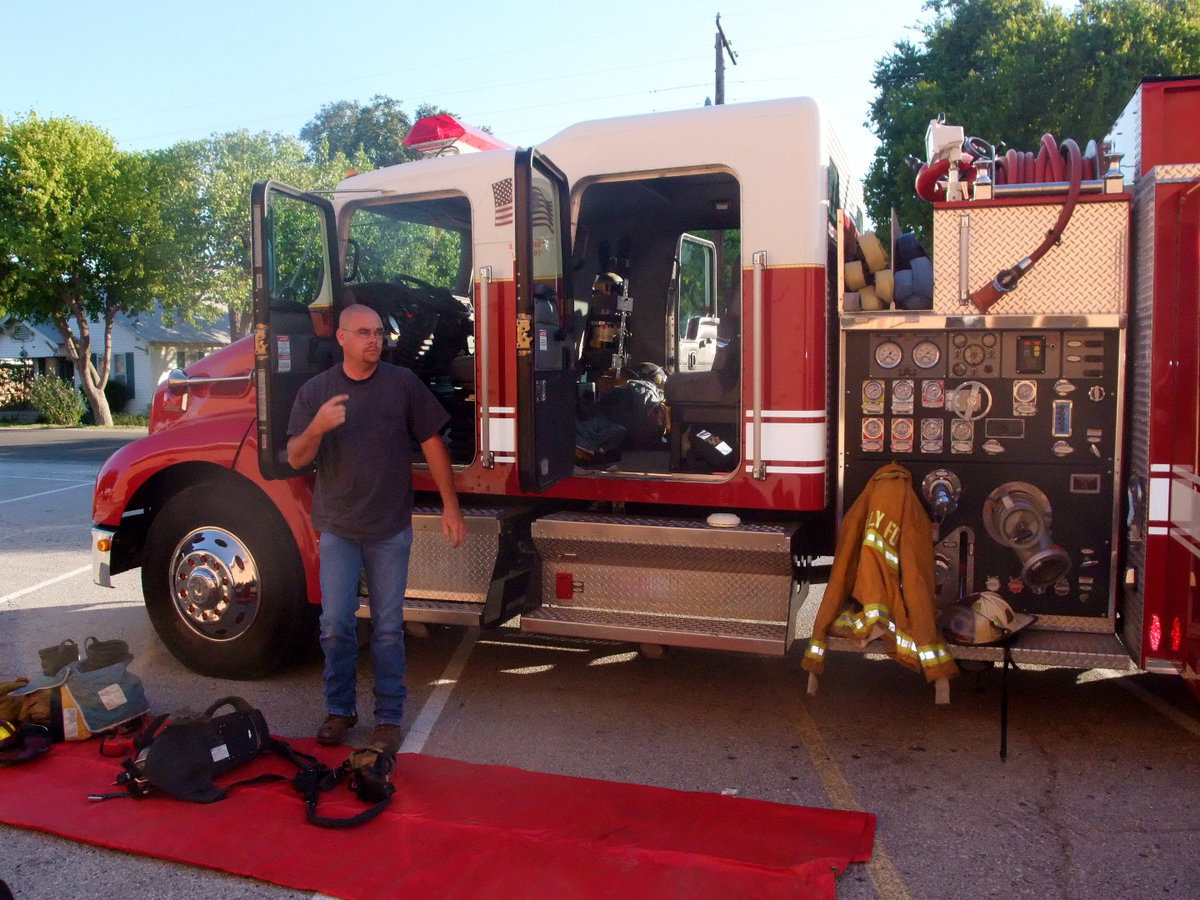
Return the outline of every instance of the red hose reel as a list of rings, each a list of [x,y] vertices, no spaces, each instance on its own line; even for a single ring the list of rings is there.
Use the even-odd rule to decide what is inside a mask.
[[[997,273],[992,282],[972,292],[969,299],[981,313],[987,312],[1003,295],[1015,289],[1019,281],[1060,239],[1075,209],[1084,178],[1102,178],[1095,141],[1090,142],[1083,153],[1073,139],[1066,139],[1059,144],[1051,134],[1044,134],[1037,153],[1012,149],[998,156],[987,143],[976,138],[966,140],[961,160],[942,159],[923,166],[916,176],[916,194],[931,203],[944,200],[951,165],[956,165],[958,179],[969,183],[979,178],[979,173],[991,168],[994,185],[1052,184],[1065,183],[1066,196],[1056,222],[1036,249],[1012,266]]]

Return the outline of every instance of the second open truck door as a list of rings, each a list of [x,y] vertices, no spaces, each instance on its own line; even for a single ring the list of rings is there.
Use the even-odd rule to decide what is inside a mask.
[[[516,239],[517,366],[518,386],[517,424],[518,474],[522,491],[541,492],[574,472],[576,383],[574,371],[574,349],[569,316],[572,308],[567,275],[570,249],[567,182],[564,175],[533,149],[518,153],[515,167]]]

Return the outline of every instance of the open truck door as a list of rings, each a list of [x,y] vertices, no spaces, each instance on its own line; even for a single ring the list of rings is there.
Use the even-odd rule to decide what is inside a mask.
[[[287,425],[295,396],[304,382],[336,361],[339,349],[333,337],[334,301],[340,292],[341,280],[337,265],[335,213],[329,200],[270,180],[252,185],[252,208],[254,340],[259,465],[264,479],[288,478],[298,473],[286,462]]]
[[[514,183],[516,211],[516,254],[515,267],[517,318],[517,379],[518,472],[521,489],[530,492],[541,492],[574,472],[576,390],[574,348],[568,317],[573,307],[567,278],[570,244],[566,177],[533,149],[517,154]]]

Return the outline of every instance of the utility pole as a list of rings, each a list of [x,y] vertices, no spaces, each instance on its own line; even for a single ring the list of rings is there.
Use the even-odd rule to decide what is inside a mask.
[[[723,105],[725,101],[724,88],[725,53],[728,52],[731,63],[737,65],[737,56],[728,41],[721,26],[719,12],[716,16],[716,31],[715,44],[716,64],[715,105]],[[714,275],[717,280],[718,293],[724,295],[726,283],[725,272],[725,230],[714,231],[712,236],[715,244],[715,271]],[[720,302],[716,311],[718,317],[722,311]]]
[[[715,105],[724,105],[724,86],[725,52],[728,52],[732,64],[737,65],[737,56],[730,45],[724,33],[720,23],[720,15],[719,12],[716,16],[716,33],[715,42],[716,64]]]

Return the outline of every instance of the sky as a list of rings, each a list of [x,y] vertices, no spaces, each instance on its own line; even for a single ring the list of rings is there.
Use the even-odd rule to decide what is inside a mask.
[[[397,98],[410,114],[422,102],[438,105],[516,145],[531,146],[577,121],[699,106],[714,95],[716,14],[738,59],[725,67],[726,103],[809,95],[823,105],[860,176],[865,175],[876,145],[865,124],[875,91],[870,82],[876,65],[902,40],[921,41],[917,27],[931,19],[921,0],[741,0],[737,5],[683,0],[602,0],[596,3],[467,0],[415,3],[362,0],[344,5],[310,0],[205,0],[77,2],[73,0],[0,0],[6,40],[0,58],[0,117],[69,116],[103,128],[123,150],[145,150],[241,129],[296,134],[325,104],[347,99],[365,104],[375,93]],[[911,152],[920,153],[924,134],[915,134]]]

